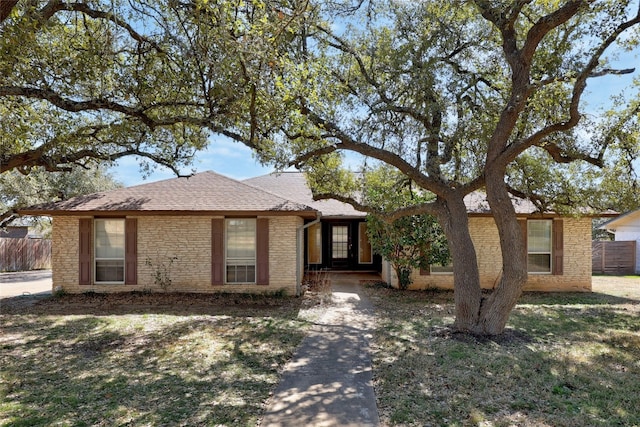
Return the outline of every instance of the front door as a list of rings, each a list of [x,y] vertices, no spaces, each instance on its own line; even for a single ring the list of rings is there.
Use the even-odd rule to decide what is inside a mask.
[[[331,224],[331,268],[347,268],[349,265],[349,257],[351,244],[350,239],[350,228],[349,224]]]

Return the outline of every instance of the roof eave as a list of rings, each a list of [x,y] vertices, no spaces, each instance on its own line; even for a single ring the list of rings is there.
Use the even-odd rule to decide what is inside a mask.
[[[314,210],[246,210],[242,211],[234,210],[120,210],[116,211],[110,210],[34,210],[27,209],[23,210],[18,210],[18,214],[32,216],[49,216],[53,217],[60,216],[85,217],[92,216],[108,217],[138,216],[234,216],[238,217],[265,216],[297,216],[305,218],[316,218],[318,211]]]

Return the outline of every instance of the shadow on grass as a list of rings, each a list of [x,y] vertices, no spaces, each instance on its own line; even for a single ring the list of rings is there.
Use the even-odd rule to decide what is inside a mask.
[[[284,317],[182,316],[145,314],[128,316],[103,316],[13,315],[3,316],[0,340],[0,360],[2,367],[0,390],[0,424],[16,426],[84,425],[255,425],[262,412],[264,402],[278,379],[278,371],[304,336],[304,324]]]
[[[544,292],[524,291],[517,303],[522,304],[555,305],[607,305],[630,304],[640,304],[640,299],[622,297],[609,294],[594,292]],[[429,289],[425,290],[404,290],[383,288],[379,288],[368,286],[374,300],[376,294],[392,301],[411,304],[416,301],[420,301],[426,303],[445,304],[454,302],[454,292],[451,290]],[[482,290],[487,294],[493,290]]]
[[[66,294],[58,296],[20,296],[0,300],[1,315],[22,314],[65,315],[71,314],[86,315],[166,314],[171,315],[219,315],[240,316],[263,315],[290,318],[296,317],[301,305],[302,298],[262,295],[221,293],[217,294],[182,293],[146,293],[142,292],[104,293],[87,292],[82,294]]]
[[[382,318],[374,339],[377,348],[374,359],[374,367],[377,398],[385,420],[391,425],[543,425],[583,426],[639,425],[640,383],[636,380],[640,374],[640,337],[637,332],[640,326],[637,313],[613,314],[590,310],[583,313],[584,317],[573,319],[569,316],[554,317],[552,307],[537,313],[517,313],[506,333],[507,338],[485,339],[454,333],[440,326],[431,326],[428,319],[406,319],[403,327],[397,328],[398,320]]]
[[[607,305],[630,304],[640,304],[640,300],[636,299],[621,297],[608,294],[593,292],[580,292],[576,293],[572,292],[524,292],[519,300],[519,304],[534,304],[557,305]]]

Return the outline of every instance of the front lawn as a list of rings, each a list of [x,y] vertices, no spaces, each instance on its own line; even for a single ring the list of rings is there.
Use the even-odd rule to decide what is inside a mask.
[[[308,323],[298,318],[300,299],[290,299],[243,296],[204,296],[132,295],[125,298],[92,295],[69,296],[46,300],[30,307],[24,307],[20,299],[2,301],[0,320],[0,426],[94,426],[203,425],[256,426],[272,389],[279,379],[279,371],[302,339]]]
[[[597,294],[525,294],[512,315],[506,335],[496,339],[481,339],[451,332],[446,326],[453,322],[453,294],[448,292],[402,292],[370,287],[368,292],[378,311],[377,329],[372,340],[375,385],[381,419],[384,425],[428,426],[640,426],[640,300]]]

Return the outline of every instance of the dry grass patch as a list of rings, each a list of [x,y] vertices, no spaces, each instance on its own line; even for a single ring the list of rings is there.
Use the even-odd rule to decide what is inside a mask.
[[[185,295],[152,295],[115,296],[95,295],[65,296],[60,299],[46,299],[27,307],[22,299],[13,304],[8,300],[2,300],[2,333],[0,337],[0,425],[14,426],[201,425],[255,426],[270,392],[279,379],[279,371],[302,339],[308,323],[298,319],[300,300],[270,297]]]
[[[406,292],[369,288],[368,292],[378,311],[377,329],[372,343],[376,393],[383,425],[430,426],[640,426],[640,314],[640,301],[601,294],[526,294],[513,313],[506,333],[497,339],[482,339],[452,332],[448,327],[453,321],[453,298],[450,292]]]

